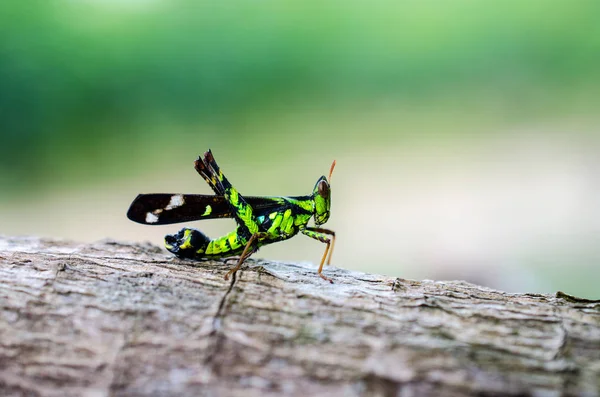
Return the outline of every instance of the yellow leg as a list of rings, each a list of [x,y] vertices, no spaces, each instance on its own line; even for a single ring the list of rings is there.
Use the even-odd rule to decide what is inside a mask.
[[[303,228],[302,233],[312,238],[327,244],[326,248],[319,267],[318,273],[320,277],[329,282],[333,284],[333,281],[322,274],[322,269],[326,259],[327,259],[327,265],[329,265],[331,261],[331,257],[333,250],[335,242],[335,232],[331,230],[322,228],[308,227],[304,229]],[[330,239],[328,235],[332,236]]]
[[[224,280],[228,280],[230,275],[232,275],[240,269],[243,263],[252,253],[251,249],[254,242],[264,235],[266,233],[254,233],[248,241],[238,261],[237,265],[233,268],[225,275]]]
[[[333,280],[323,275],[322,271],[324,263],[328,253],[330,250],[331,243],[329,242],[327,242],[326,248],[321,261],[318,271],[318,275],[323,279],[333,284]]]
[[[332,232],[331,236],[332,235],[331,247],[329,253],[327,261],[327,265],[330,265],[331,263],[331,257],[334,250],[334,249],[336,238],[335,232],[330,231]]]

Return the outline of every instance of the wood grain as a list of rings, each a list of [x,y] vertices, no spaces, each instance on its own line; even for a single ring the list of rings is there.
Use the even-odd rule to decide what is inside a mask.
[[[105,241],[89,245],[33,238],[0,237],[0,396],[267,396],[271,395],[410,396],[513,395],[550,396],[600,396],[600,301],[582,300],[569,295],[510,294],[458,281],[415,281],[329,268],[325,272],[335,280],[333,286],[317,277],[315,265],[287,264],[253,260],[229,283],[222,278],[228,269],[222,262],[193,262],[176,259],[155,246]]]

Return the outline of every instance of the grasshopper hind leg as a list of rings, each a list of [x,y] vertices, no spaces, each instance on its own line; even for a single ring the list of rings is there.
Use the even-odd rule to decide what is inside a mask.
[[[201,255],[206,249],[211,240],[199,230],[191,228],[184,228],[175,234],[165,236],[165,245],[166,249],[178,257],[183,258],[194,259]]]
[[[257,243],[261,238],[265,238],[266,234],[267,233],[259,232],[252,235],[248,241],[241,255],[240,256],[236,266],[229,270],[229,272],[225,275],[224,279],[227,280],[240,269],[245,260],[251,256],[255,252],[258,250]]]

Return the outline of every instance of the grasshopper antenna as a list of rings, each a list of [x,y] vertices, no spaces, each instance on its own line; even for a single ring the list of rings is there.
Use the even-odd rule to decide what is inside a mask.
[[[336,164],[336,160],[334,160],[330,168],[329,176],[328,177],[328,181],[331,182],[331,177]]]

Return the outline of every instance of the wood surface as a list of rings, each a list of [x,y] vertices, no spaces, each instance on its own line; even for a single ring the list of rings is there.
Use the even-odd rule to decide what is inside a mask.
[[[506,293],[459,281],[414,281],[328,267],[325,273],[336,281],[332,285],[316,276],[316,265],[276,263],[257,259],[249,261],[232,281],[222,279],[229,267],[221,262],[195,262],[180,260],[149,244],[132,244],[110,241],[88,244],[21,237],[0,237],[0,396],[8,396],[336,396],[460,396],[465,395],[600,396],[600,301],[583,300],[560,292],[552,295]]]

